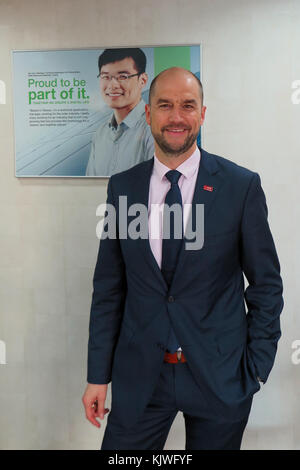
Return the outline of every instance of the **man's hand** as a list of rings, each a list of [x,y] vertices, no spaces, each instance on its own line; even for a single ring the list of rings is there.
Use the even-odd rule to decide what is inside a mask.
[[[96,419],[98,416],[100,419],[104,419],[104,415],[110,410],[108,408],[104,408],[107,393],[107,389],[108,385],[106,384],[101,385],[97,384],[88,384],[82,398],[82,401],[85,408],[86,417],[91,423],[97,427],[101,426],[99,422]]]

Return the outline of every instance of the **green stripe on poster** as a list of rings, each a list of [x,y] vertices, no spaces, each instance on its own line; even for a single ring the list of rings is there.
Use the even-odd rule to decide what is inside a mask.
[[[158,75],[161,71],[174,66],[182,67],[186,69],[190,70],[190,46],[171,46],[169,47],[158,47],[154,48],[154,76]]]

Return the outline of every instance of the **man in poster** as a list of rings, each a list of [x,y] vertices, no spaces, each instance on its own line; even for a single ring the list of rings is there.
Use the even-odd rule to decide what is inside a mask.
[[[91,150],[85,176],[109,176],[127,169],[142,161],[152,158],[154,151],[153,140],[150,129],[145,119],[145,103],[142,98],[142,91],[147,82],[146,65],[146,56],[140,48],[122,48],[120,49],[107,49],[100,55],[98,62],[101,94],[104,101],[113,111],[102,123],[96,133],[92,142]]]
[[[163,449],[172,423],[180,410],[186,423],[186,450],[239,450],[252,405],[253,396],[267,380],[273,365],[281,332],[279,319],[283,306],[280,266],[267,218],[268,210],[258,174],[224,158],[197,147],[197,137],[205,115],[201,82],[189,71],[174,67],[159,74],[151,84],[146,116],[155,140],[155,154],[153,158],[111,178],[108,185],[108,203],[116,209],[117,218],[112,219],[115,236],[107,236],[101,240],[94,277],[94,289],[91,309],[88,360],[88,384],[83,398],[87,419],[96,426],[100,426],[95,417],[103,419],[108,410],[105,405],[108,382],[112,381],[112,406],[102,444],[102,450],[131,449]],[[192,222],[197,224],[197,206],[204,206],[204,245],[196,249],[187,249],[188,217],[180,218],[177,227],[184,227],[184,237],[176,238],[172,230],[166,238],[162,229],[158,238],[121,237],[119,233],[130,225],[132,218],[120,212],[121,200],[126,194],[128,206],[145,205],[150,234],[153,228],[151,213],[154,204],[177,204],[184,209],[190,205]],[[243,274],[249,283],[245,290]]]

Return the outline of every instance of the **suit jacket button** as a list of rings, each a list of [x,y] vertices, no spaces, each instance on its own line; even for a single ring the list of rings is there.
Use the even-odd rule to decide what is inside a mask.
[[[174,297],[173,296],[169,296],[168,298],[168,302],[174,302]]]

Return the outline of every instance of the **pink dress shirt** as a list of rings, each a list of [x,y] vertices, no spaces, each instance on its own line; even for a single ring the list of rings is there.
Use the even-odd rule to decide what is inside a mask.
[[[171,184],[164,175],[171,169],[158,160],[154,154],[154,163],[150,183],[148,203],[149,240],[151,249],[159,267],[161,269],[162,251],[162,234],[163,206],[166,195],[170,188]],[[183,208],[183,222],[185,231],[190,208],[184,204],[192,204],[195,186],[201,157],[198,146],[194,153],[180,165],[175,169],[182,173],[179,179],[178,185],[181,191]]]

